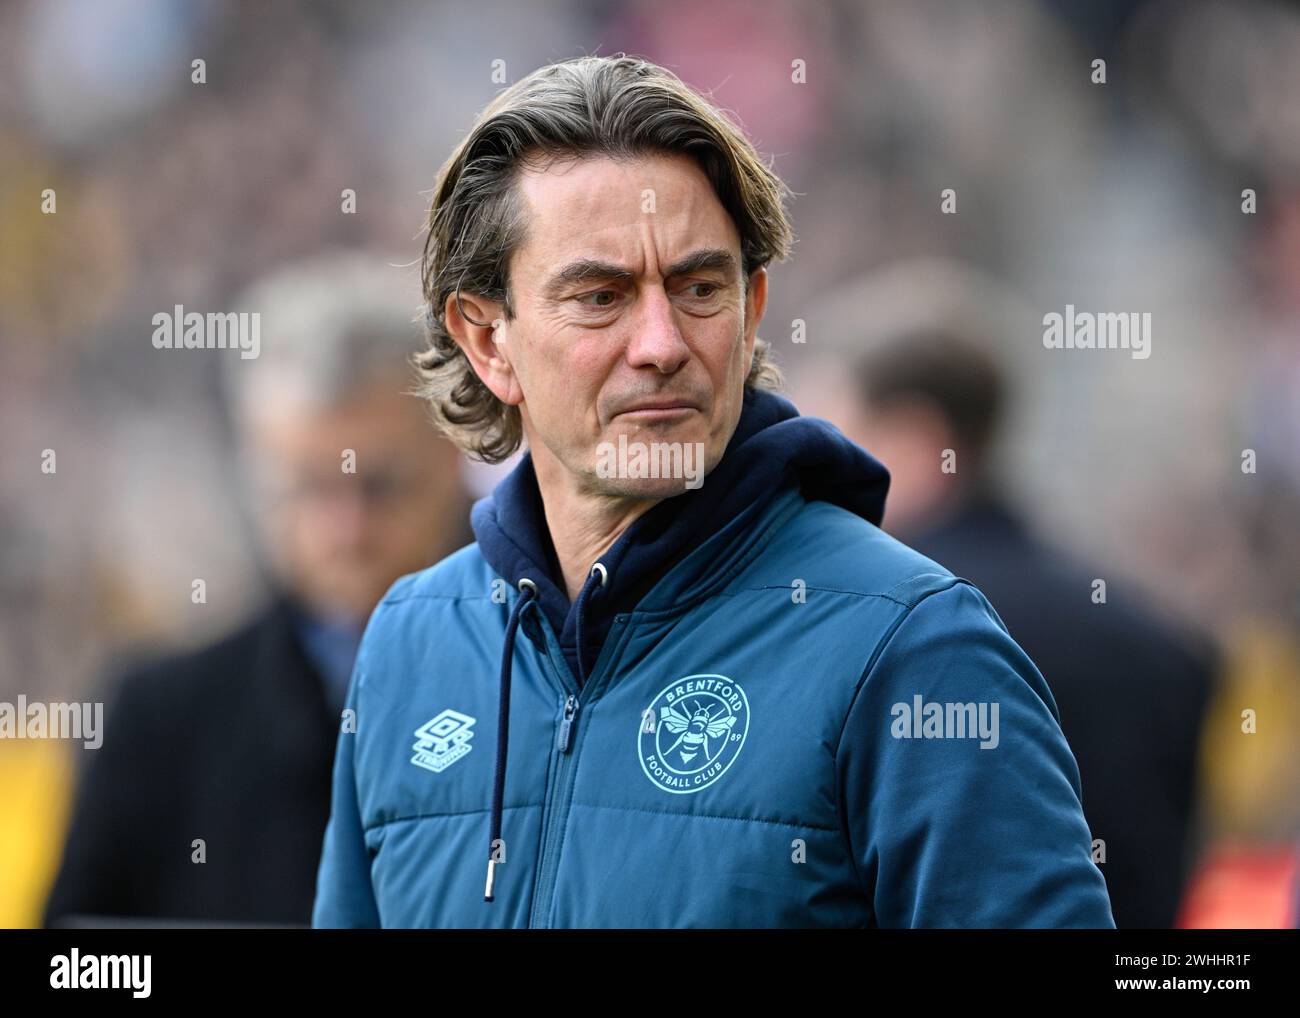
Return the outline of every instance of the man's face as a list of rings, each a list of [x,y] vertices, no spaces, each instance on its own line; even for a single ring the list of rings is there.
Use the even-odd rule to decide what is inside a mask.
[[[271,408],[252,425],[249,451],[261,479],[269,546],[282,582],[321,615],[363,622],[388,587],[399,576],[431,565],[460,539],[459,517],[464,497],[455,450],[447,441],[430,441],[428,423],[418,402],[400,393],[405,380],[397,377],[356,390],[338,406],[306,410],[284,405]],[[355,464],[344,459],[346,449],[355,452]]]
[[[508,272],[517,317],[498,329],[499,347],[517,381],[516,400],[539,473],[559,465],[583,492],[658,499],[683,492],[685,480],[604,476],[597,463],[601,447],[617,449],[622,435],[628,444],[679,443],[687,456],[704,447],[700,478],[719,461],[737,424],[756,333],[766,299],[766,274],[759,269],[745,294],[739,234],[701,169],[686,156],[649,156],[625,162],[602,157],[563,161],[524,172],[518,184],[526,209],[526,241],[513,257]]]

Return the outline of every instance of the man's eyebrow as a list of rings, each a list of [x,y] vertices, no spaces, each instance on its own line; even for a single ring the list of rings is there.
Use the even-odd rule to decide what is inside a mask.
[[[626,267],[594,259],[580,259],[567,265],[552,275],[545,285],[542,295],[549,299],[557,299],[570,287],[595,280],[627,282],[635,278],[634,273]],[[728,250],[719,248],[709,248],[693,252],[668,267],[665,276],[671,278],[703,271],[721,271],[726,274],[734,274],[738,268],[737,260]]]
[[[665,274],[665,278],[687,275],[702,271],[713,271],[718,270],[728,275],[734,275],[739,268],[736,258],[725,248],[702,249],[684,257],[669,267]]]
[[[572,286],[595,280],[615,280],[625,282],[634,279],[634,274],[625,267],[592,259],[581,259],[567,265],[552,275],[544,287],[543,296],[549,299],[556,299]]]

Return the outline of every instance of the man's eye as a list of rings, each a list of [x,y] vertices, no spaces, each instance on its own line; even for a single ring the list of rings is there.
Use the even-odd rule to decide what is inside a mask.
[[[606,308],[612,305],[617,296],[616,292],[612,290],[601,290],[582,295],[577,299],[582,303],[589,307],[596,308]],[[602,298],[609,297],[608,301],[596,303],[588,303],[593,298]]]
[[[689,285],[688,290],[697,290],[700,288],[710,292],[702,293],[694,293],[695,299],[705,300],[713,297],[720,288],[717,284],[703,283],[697,283]]]

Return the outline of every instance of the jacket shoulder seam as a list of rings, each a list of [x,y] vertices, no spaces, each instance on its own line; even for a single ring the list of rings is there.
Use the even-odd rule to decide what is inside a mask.
[[[451,594],[421,591],[417,592],[404,593],[385,598],[380,602],[381,606],[401,603],[411,600],[422,600],[476,601],[491,600],[487,595],[479,594]]]
[[[909,580],[892,588],[891,592],[880,595],[894,601],[907,609],[896,618],[878,640],[858,680],[846,712],[844,722],[836,742],[835,756],[838,756],[848,718],[856,704],[857,699],[887,646],[900,627],[908,620],[918,606],[932,597],[946,592],[959,584],[970,586],[969,581],[956,576],[947,578],[951,581],[938,588],[926,591],[914,601],[906,600],[892,596],[892,591],[914,581]]]
[[[755,585],[716,591],[706,595],[699,601],[655,611],[640,610],[634,609],[626,613],[632,622],[654,621],[688,613],[701,604],[713,598],[731,598],[746,593],[754,593],[777,590],[787,592],[791,589],[788,585],[778,584]],[[935,593],[939,593],[957,583],[968,582],[957,577],[952,577],[950,582],[941,588],[929,591],[916,601],[899,596],[896,592],[908,583],[914,582],[912,578],[885,591],[868,591],[819,586],[809,586],[803,589],[809,591],[836,594],[865,599],[876,598],[890,601],[909,611],[921,600]]]

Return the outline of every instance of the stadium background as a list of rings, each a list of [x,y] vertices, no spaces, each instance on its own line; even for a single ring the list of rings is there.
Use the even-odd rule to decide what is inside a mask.
[[[0,562],[0,699],[85,700],[108,663],[134,647],[197,646],[236,622],[260,589],[250,525],[237,499],[230,424],[218,381],[220,357],[153,350],[149,318],[172,305],[221,308],[268,270],[339,246],[414,261],[427,190],[445,156],[496,91],[494,60],[509,82],[555,58],[626,51],[663,63],[732,112],[798,195],[790,208],[799,240],[792,262],[775,267],[764,330],[802,408],[813,413],[831,367],[905,301],[912,268],[960,265],[1017,322],[1000,336],[1021,395],[1000,456],[1001,472],[1043,531],[1164,612],[1213,638],[1225,653],[1224,684],[1205,730],[1199,846],[1205,872],[1230,882],[1229,907],[1211,894],[1189,923],[1294,924],[1294,898],[1251,890],[1293,882],[1300,821],[1300,192],[1300,18],[1294,6],[1260,2],[844,3],[691,2],[275,4],[55,0],[0,5]],[[34,925],[57,862],[75,769],[66,743],[0,741],[0,926]],[[1143,363],[1117,351],[1069,356],[1042,349],[1040,314],[1065,307],[1153,312],[1153,356]],[[195,607],[188,594],[197,569],[222,596]],[[58,481],[39,473],[39,450],[59,448]],[[1239,734],[1242,704],[1259,711],[1258,735]],[[957,189],[958,215],[939,214],[939,194]],[[792,344],[787,322],[806,321],[808,342]],[[340,214],[340,192],[355,189],[357,214]],[[56,190],[58,214],[42,215],[40,193]],[[1258,212],[1242,214],[1242,189],[1258,192]],[[806,61],[807,84],[791,85],[793,59]],[[207,83],[191,83],[192,59],[206,60]],[[1108,62],[1105,85],[1089,80],[1095,58]],[[1257,451],[1258,473],[1239,469],[1245,448]],[[476,492],[497,475],[469,471]]]

